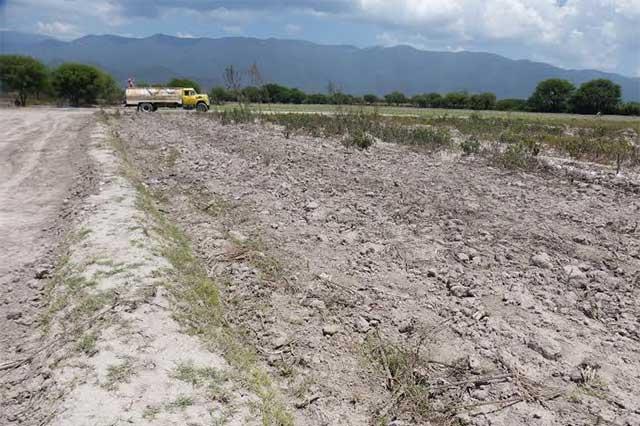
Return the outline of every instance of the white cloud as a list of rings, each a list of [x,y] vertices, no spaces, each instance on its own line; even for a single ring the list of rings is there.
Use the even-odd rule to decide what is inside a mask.
[[[176,35],[176,37],[181,38],[192,39],[190,38],[195,38],[197,37],[189,33],[177,32]]]
[[[36,30],[38,33],[59,38],[64,39],[70,38],[77,37],[80,33],[77,28],[73,25],[68,23],[57,21],[51,22],[37,22],[36,26]]]
[[[443,47],[449,45],[461,46],[473,50],[494,49],[500,51],[509,50],[511,56],[534,57],[568,67],[590,67],[615,71],[621,62],[640,61],[640,56],[637,52],[640,41],[640,0],[568,0],[562,3],[555,0],[399,0],[395,1],[375,0],[356,0],[362,19],[369,19],[392,26],[380,36],[380,42],[388,45],[393,38],[400,44],[407,44],[416,46],[432,44],[428,41],[438,40]]]

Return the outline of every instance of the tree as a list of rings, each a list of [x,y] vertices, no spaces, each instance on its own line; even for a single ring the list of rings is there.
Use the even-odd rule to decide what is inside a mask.
[[[425,95],[414,95],[410,100],[411,104],[420,108],[427,108],[428,106],[428,101]]]
[[[607,79],[596,79],[583,84],[580,87],[575,93],[571,100],[572,107],[575,112],[583,114],[594,114],[599,113],[608,114],[615,113],[621,100],[621,90],[620,86]]]
[[[390,104],[400,105],[401,104],[407,103],[407,99],[405,95],[403,93],[396,91],[393,92],[388,94],[384,97],[386,102]]]
[[[327,104],[329,103],[329,99],[327,95],[321,93],[318,93],[314,94],[308,94],[305,99],[304,103],[307,104]]]
[[[28,98],[43,91],[47,84],[47,68],[40,62],[32,57],[13,55],[8,55],[4,56],[0,56],[0,79],[3,91],[12,92],[17,92],[17,100],[21,106],[26,106]]]
[[[618,113],[622,115],[639,116],[640,116],[640,103],[638,102],[629,102],[627,103],[623,103],[619,106]]]
[[[438,93],[429,93],[423,96],[425,100],[427,105],[426,106],[430,108],[438,108],[443,106],[443,97]]]
[[[496,102],[496,97],[493,93],[485,92],[487,93],[475,94],[470,96],[468,104],[471,109],[476,110],[491,110],[495,108]]]
[[[469,95],[465,92],[452,92],[445,95],[442,101],[441,106],[445,108],[459,109],[463,109],[468,107],[469,101]]]
[[[264,102],[267,97],[265,90],[263,88],[254,86],[249,86],[242,89],[243,96],[251,103],[260,103]]]
[[[217,104],[220,104],[224,102],[229,102],[237,100],[233,95],[233,94],[228,91],[223,87],[219,86],[212,88],[209,94],[211,101]]]
[[[289,103],[291,93],[290,89],[284,86],[272,83],[263,86],[267,97],[267,102],[278,103]]]
[[[124,98],[124,92],[117,84],[111,75],[101,72],[99,84],[100,86],[100,90],[99,97],[105,105],[112,105],[117,104],[122,102]]]
[[[198,93],[201,93],[201,86],[197,82],[190,79],[182,78],[175,78],[166,83],[166,87],[192,88]]]
[[[377,96],[373,94],[365,94],[363,97],[364,102],[368,104],[374,104],[379,102],[379,100]]]
[[[108,91],[115,87],[115,83],[111,84],[113,80],[99,69],[88,65],[73,63],[64,63],[52,72],[52,85],[55,95],[62,99],[67,99],[74,106],[79,106],[82,104],[93,104]]]
[[[289,89],[288,94],[288,103],[298,104],[302,104],[306,98],[306,94],[300,90],[296,88],[292,88],[294,89]]]
[[[496,102],[495,109],[499,111],[528,111],[528,101],[524,99],[503,99]]]
[[[534,92],[528,100],[531,110],[539,112],[552,112],[556,113],[569,111],[569,102],[575,91],[575,86],[570,82],[566,80],[553,78],[541,81],[537,86]]]

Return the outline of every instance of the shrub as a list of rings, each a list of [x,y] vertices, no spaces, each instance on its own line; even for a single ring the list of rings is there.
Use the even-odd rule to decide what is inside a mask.
[[[480,143],[477,138],[473,137],[469,137],[471,138],[466,139],[461,143],[461,147],[463,151],[464,155],[469,155],[478,154],[480,151]]]
[[[509,144],[502,152],[499,148],[494,152],[493,159],[494,163],[502,167],[509,169],[514,169],[531,170],[537,168],[539,165],[537,158],[542,146],[537,142],[527,139],[514,144]]]
[[[348,147],[355,147],[359,149],[363,150],[367,149],[373,145],[375,141],[373,137],[365,131],[361,129],[357,129],[350,133],[349,133],[343,141],[343,144]]]

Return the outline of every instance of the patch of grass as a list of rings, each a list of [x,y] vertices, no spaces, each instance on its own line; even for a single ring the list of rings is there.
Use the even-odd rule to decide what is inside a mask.
[[[76,344],[77,349],[87,355],[90,356],[94,355],[97,351],[96,347],[97,339],[97,335],[94,333],[85,333],[78,341]]]
[[[370,337],[365,343],[364,349],[366,356],[374,366],[385,378],[385,386],[392,395],[391,404],[379,411],[376,421],[385,420],[387,416],[402,413],[408,414],[415,420],[427,420],[433,417],[432,403],[429,399],[429,386],[417,372],[427,367],[419,355],[418,351],[405,348],[383,341],[377,337]]]
[[[92,230],[84,227],[80,229],[77,234],[77,238],[78,240],[82,240],[86,238],[89,234],[93,232]]]
[[[227,379],[226,375],[219,370],[212,367],[199,367],[194,365],[193,361],[186,361],[177,364],[173,372],[172,376],[177,379],[193,385],[194,386],[202,386],[213,387],[218,386]]]
[[[169,410],[175,409],[178,409],[183,410],[190,406],[192,406],[194,403],[193,397],[188,395],[178,395],[175,400],[166,405]]]
[[[142,415],[142,419],[143,418],[147,420],[154,420],[157,416],[162,410],[160,406],[154,405],[148,405],[144,410]]]
[[[135,372],[132,360],[130,358],[126,358],[124,361],[119,364],[111,365],[107,368],[106,382],[102,384],[102,387],[108,390],[112,391],[117,389],[120,384],[124,383],[128,383]]]
[[[503,150],[499,147],[494,147],[494,150],[491,154],[490,158],[493,163],[506,169],[519,170],[536,170],[540,165],[537,158],[540,151],[540,144],[531,140],[525,140],[514,144],[510,144]]]

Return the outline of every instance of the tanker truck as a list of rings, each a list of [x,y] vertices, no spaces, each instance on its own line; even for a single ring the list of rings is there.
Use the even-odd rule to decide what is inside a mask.
[[[161,107],[189,109],[194,109],[200,112],[204,112],[208,111],[210,104],[208,95],[204,94],[199,94],[192,88],[143,87],[131,87],[126,89],[125,96],[126,94],[125,107],[136,107],[138,111],[149,112],[155,111]]]

